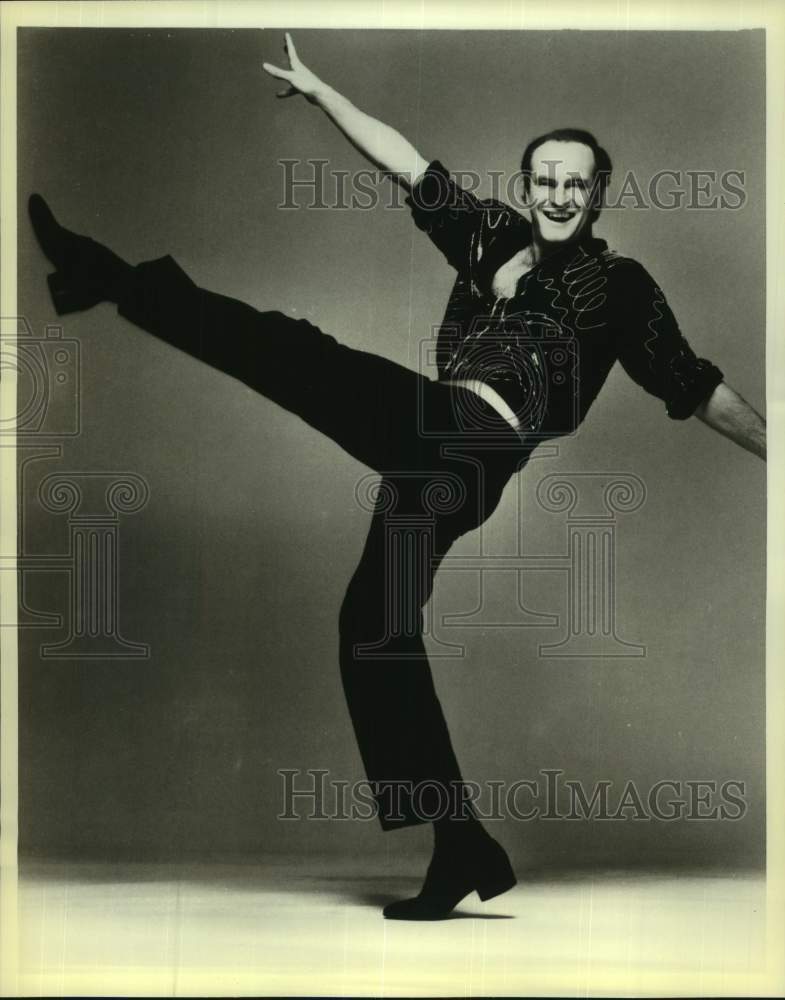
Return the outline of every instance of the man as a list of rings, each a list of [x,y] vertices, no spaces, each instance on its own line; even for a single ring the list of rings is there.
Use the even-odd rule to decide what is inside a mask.
[[[399,133],[367,115],[317,77],[300,59],[287,33],[288,70],[264,63],[265,71],[288,84],[278,97],[301,95],[322,109],[364,156],[406,189],[415,223],[427,233],[457,273],[437,342],[436,360],[440,381],[467,389],[493,407],[521,436],[529,450],[537,441],[573,432],[584,418],[617,359],[637,384],[664,401],[669,418],[682,420],[694,415],[744,448],[766,459],[765,422],[724,380],[722,372],[708,360],[697,358],[684,337],[660,289],[639,263],[614,252],[592,232],[611,173],[611,158],[588,131],[561,128],[532,140],[523,152],[519,185],[530,219],[495,199],[481,201],[458,186],[438,160],[430,163]],[[443,816],[434,823],[436,853],[419,898],[398,905],[397,916],[443,915],[450,905],[449,875],[440,879],[439,857],[450,849],[457,856],[477,822],[470,809],[464,824]],[[373,772],[371,747],[389,739],[384,732],[369,733],[363,720],[375,716],[347,685],[347,694],[367,769]],[[435,694],[418,690],[420,716],[435,731],[442,731],[443,721]],[[417,769],[399,751],[393,773],[412,775]],[[382,826],[392,827],[392,821],[381,806]],[[449,780],[460,783],[459,771],[453,770]],[[411,811],[403,822],[417,822]],[[451,771],[441,759],[441,774]]]
[[[459,380],[481,393],[507,418],[518,407],[513,423],[520,428],[520,416],[529,417],[528,429],[542,438],[574,430],[587,411],[617,357],[636,382],[665,400],[669,416],[679,420],[693,415],[765,460],[765,422],[724,380],[718,368],[694,357],[660,291],[641,266],[608,250],[606,243],[591,236],[610,173],[610,158],[589,133],[572,129],[557,130],[530,142],[520,164],[524,203],[530,206],[531,222],[499,201],[480,201],[454,184],[438,160],[430,164],[401,134],[361,111],[301,63],[289,34],[285,34],[289,70],[264,63],[265,71],[288,84],[278,97],[302,95],[322,109],[356,148],[371,162],[407,190],[415,219],[458,271],[436,350],[441,378]],[[541,390],[522,405],[522,393],[533,391],[526,378],[536,375],[525,351],[515,351],[515,341],[527,337],[527,318],[536,315],[566,332],[581,357],[581,385],[571,372],[544,414],[546,389],[554,394],[554,384],[540,381]],[[490,361],[502,351],[513,356],[513,361]],[[487,330],[500,331],[486,339]],[[592,329],[592,338],[579,336]]]
[[[300,93],[323,109],[356,147],[406,188],[415,219],[458,271],[437,347],[440,380],[432,380],[381,357],[348,348],[306,321],[253,308],[196,286],[169,256],[132,267],[105,247],[60,227],[39,196],[30,198],[30,218],[43,251],[56,268],[48,282],[56,310],[62,315],[109,299],[135,325],[240,380],[308,422],[383,477],[374,495],[375,510],[361,561],[347,589],[340,616],[341,670],[350,713],[384,830],[432,820],[436,848],[420,895],[385,907],[385,917],[439,920],[471,891],[486,900],[512,887],[516,879],[503,848],[485,832],[469,802],[431,676],[422,635],[421,613],[430,596],[435,570],[454,541],[492,514],[510,477],[521,469],[540,440],[572,432],[583,419],[617,357],[640,384],[665,400],[670,416],[680,420],[694,412],[746,448],[765,456],[765,427],[760,417],[723,382],[720,369],[691,352],[657,287],[638,264],[612,253],[591,231],[611,161],[589,133],[562,130],[533,141],[524,154],[525,195],[531,199],[531,222],[498,201],[482,202],[459,188],[437,160],[429,164],[399,133],[365,115],[301,64],[288,35],[289,70],[264,65],[269,73],[288,82],[284,95]]]

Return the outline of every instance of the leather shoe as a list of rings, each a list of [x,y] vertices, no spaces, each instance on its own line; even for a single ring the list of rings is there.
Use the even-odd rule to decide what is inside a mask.
[[[386,919],[424,920],[440,920],[446,918],[458,903],[474,890],[482,901],[488,900],[514,887],[517,881],[506,852],[497,841],[488,836],[468,848],[463,845],[457,849],[437,848],[429,865],[423,886],[418,896],[388,904],[382,912]]]
[[[55,310],[59,315],[88,308],[104,300],[117,301],[120,287],[132,270],[131,266],[106,247],[90,238],[71,232],[59,224],[43,198],[36,193],[29,197],[28,211],[35,234],[43,252],[57,270],[47,278]]]

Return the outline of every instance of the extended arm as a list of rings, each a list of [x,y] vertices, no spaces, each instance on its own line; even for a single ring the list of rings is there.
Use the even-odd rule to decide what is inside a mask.
[[[320,107],[362,155],[378,168],[389,174],[408,191],[420,175],[426,170],[428,163],[419,153],[399,132],[361,111],[346,98],[324,83],[301,62],[294,47],[291,37],[287,32],[285,47],[290,66],[288,70],[264,62],[263,67],[269,75],[287,82],[288,88],[278,93],[279,98],[302,94],[306,99]]]
[[[765,421],[747,402],[725,383],[722,371],[709,360],[697,357],[682,334],[661,290],[642,266],[631,260],[616,262],[609,281],[620,307],[621,321],[618,344],[618,356],[627,373],[647,391],[664,400],[669,418],[684,420],[694,415],[726,437],[765,460],[766,456]]]
[[[694,414],[706,424],[747,450],[766,460],[766,424],[762,417],[737,393],[722,381],[706,401],[700,404]]]

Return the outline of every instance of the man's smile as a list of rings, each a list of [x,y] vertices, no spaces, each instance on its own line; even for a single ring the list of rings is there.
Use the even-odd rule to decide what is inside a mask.
[[[559,210],[553,209],[543,209],[543,213],[550,221],[560,223],[571,221],[577,213],[576,211],[563,209]]]

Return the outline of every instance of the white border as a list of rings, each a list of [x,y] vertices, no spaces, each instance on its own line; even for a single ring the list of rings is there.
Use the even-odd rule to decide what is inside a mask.
[[[451,0],[333,0],[329,4],[303,0],[267,0],[239,2],[168,0],[145,2],[22,3],[6,1],[0,7],[2,85],[0,89],[0,202],[2,261],[0,316],[16,316],[16,27],[31,25],[98,27],[307,27],[554,29],[766,29],[767,131],[767,412],[769,431],[767,629],[767,945],[765,966],[736,982],[706,970],[697,978],[662,970],[656,973],[608,971],[601,988],[612,995],[782,995],[785,990],[785,788],[785,680],[783,676],[785,523],[778,515],[783,492],[785,401],[785,282],[782,263],[785,246],[785,204],[781,196],[785,142],[785,5],[778,0],[670,0],[663,2],[600,0],[485,0],[481,3]],[[0,995],[17,995],[16,871],[17,761],[17,648],[15,623],[17,602],[16,573],[0,572],[0,662],[2,669],[0,692],[0,876]],[[0,448],[0,554],[16,552],[16,456],[12,446]],[[130,969],[102,976],[100,985],[72,977],[58,980],[71,994],[98,990],[126,995],[154,990],[159,976]],[[182,970],[179,992],[220,995],[225,977]],[[0,420],[15,413],[15,384],[5,370],[0,393]],[[259,990],[258,981],[233,973],[233,990]],[[585,991],[585,984],[564,976],[563,992]],[[292,989],[292,983],[269,983],[270,991]],[[551,979],[541,981],[543,991],[552,992],[555,985]],[[319,992],[319,983],[302,984],[304,991]],[[526,986],[538,990],[536,972]]]

